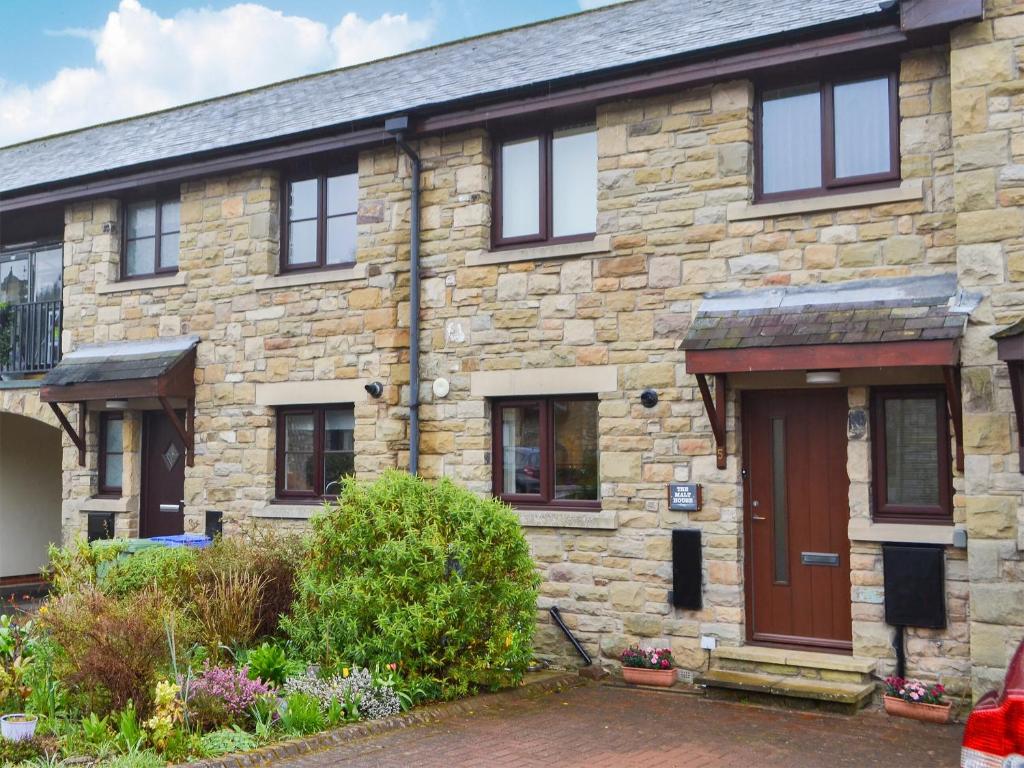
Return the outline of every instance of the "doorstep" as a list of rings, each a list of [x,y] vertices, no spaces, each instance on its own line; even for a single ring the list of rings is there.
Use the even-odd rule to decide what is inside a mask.
[[[836,711],[847,714],[853,714],[870,702],[876,690],[875,682],[839,682],[807,678],[799,676],[737,671],[713,668],[703,675],[700,681],[706,686],[709,696],[716,698],[739,698],[751,700],[755,703],[773,704],[803,708],[811,707]]]
[[[839,677],[820,673],[835,672],[869,678],[875,674],[877,667],[877,660],[836,654],[803,651],[781,648],[757,646],[744,646],[740,647],[720,647],[712,651],[712,662],[724,668],[729,667],[739,671],[748,671],[740,667],[776,667],[779,674],[798,674],[826,679]]]

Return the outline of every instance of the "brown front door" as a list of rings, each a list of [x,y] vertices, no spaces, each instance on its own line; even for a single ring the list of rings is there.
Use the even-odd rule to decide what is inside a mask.
[[[840,651],[852,649],[851,598],[848,528],[849,515],[846,434],[848,407],[845,389],[782,391],[753,391],[743,393],[742,425],[744,436],[747,630],[748,640]]]
[[[145,538],[182,534],[184,530],[184,514],[183,509],[184,487],[185,448],[182,440],[164,412],[145,412],[143,426],[143,452],[142,505],[140,519],[140,536]]]

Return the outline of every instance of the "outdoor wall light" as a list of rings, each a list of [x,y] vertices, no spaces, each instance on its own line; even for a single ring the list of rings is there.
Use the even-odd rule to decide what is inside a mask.
[[[806,383],[822,385],[827,384],[838,384],[840,381],[840,371],[836,370],[819,370],[815,371],[806,371]]]
[[[384,388],[382,383],[375,381],[365,385],[364,388],[371,398],[378,399],[383,395]]]
[[[105,407],[110,410],[126,410],[128,407],[128,402],[125,400],[107,400],[105,403]]]
[[[641,393],[640,398],[641,404],[646,408],[652,408],[656,406],[659,400],[657,392],[652,389],[646,389]]]

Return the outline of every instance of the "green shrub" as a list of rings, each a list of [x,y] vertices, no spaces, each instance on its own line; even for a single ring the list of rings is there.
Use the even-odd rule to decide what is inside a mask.
[[[46,571],[51,596],[58,596],[94,587],[97,583],[99,571],[113,562],[124,552],[128,542],[121,540],[111,540],[88,543],[83,537],[66,547],[49,546],[50,565]]]
[[[436,683],[442,696],[461,695],[474,686],[512,683],[520,679],[530,661],[538,578],[517,518],[506,506],[492,499],[485,500],[445,479],[436,484],[392,470],[370,485],[347,478],[337,502],[314,520],[310,549],[297,577],[299,596],[292,613],[282,623],[301,654],[310,660],[319,660],[328,672],[352,664],[378,669],[397,662],[404,677]]]
[[[280,646],[269,643],[264,644],[248,652],[243,661],[248,667],[249,678],[260,680],[269,685],[280,687],[290,675],[298,674],[303,671],[301,663],[288,658],[287,654]]]
[[[120,597],[135,594],[149,587],[155,587],[169,594],[185,596],[194,579],[196,567],[196,550],[183,547],[150,547],[116,561],[100,579],[100,587],[109,594]]]
[[[35,760],[44,754],[44,746],[40,739],[37,737],[18,741],[11,741],[0,737],[0,765],[6,766]]]
[[[305,735],[323,730],[326,726],[327,722],[319,701],[313,696],[302,693],[295,693],[285,698],[285,704],[281,717],[281,726],[287,733],[297,735]]]
[[[224,729],[213,731],[202,736],[200,742],[202,752],[205,757],[218,757],[229,754],[250,751],[256,748],[258,744],[256,737],[237,727],[233,729]]]

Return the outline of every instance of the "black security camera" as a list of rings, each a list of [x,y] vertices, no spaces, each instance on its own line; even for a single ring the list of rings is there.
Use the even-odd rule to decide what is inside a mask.
[[[640,396],[640,400],[642,405],[647,408],[652,408],[657,405],[659,399],[656,391],[652,389],[645,389]]]
[[[380,398],[383,393],[384,389],[383,385],[379,382],[375,381],[365,385],[364,387],[367,393],[374,399]]]

